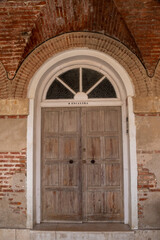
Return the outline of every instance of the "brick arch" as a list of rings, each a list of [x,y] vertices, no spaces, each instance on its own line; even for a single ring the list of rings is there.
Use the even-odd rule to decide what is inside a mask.
[[[18,71],[13,81],[12,90],[12,97],[21,98],[25,98],[27,95],[27,90],[30,80],[34,74],[45,61],[54,55],[65,50],[77,48],[86,48],[100,51],[107,54],[111,56],[119,62],[126,70],[130,76],[133,82],[135,89],[136,95],[146,96],[152,92],[152,86],[150,81],[143,66],[136,56],[126,47],[121,43],[109,37],[99,34],[83,32],[78,32],[74,33],[70,33],[59,36],[51,39],[47,41],[35,49],[25,60]]]
[[[10,96],[9,89],[10,91],[10,81],[8,80],[6,71],[2,63],[0,61],[0,99],[4,99]]]

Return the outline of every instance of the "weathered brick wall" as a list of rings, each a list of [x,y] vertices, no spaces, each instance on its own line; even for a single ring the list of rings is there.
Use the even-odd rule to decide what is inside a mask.
[[[26,121],[27,115],[11,115],[9,116],[0,116],[0,227],[17,228],[26,228]]]
[[[144,114],[136,114],[137,138],[137,146],[138,180],[138,204],[139,226],[141,228],[160,228],[160,213],[159,215],[160,209],[160,113],[152,113]]]
[[[22,149],[22,151],[18,152],[0,152],[0,207],[0,227],[23,227],[23,229],[26,225],[26,170],[26,149]]]

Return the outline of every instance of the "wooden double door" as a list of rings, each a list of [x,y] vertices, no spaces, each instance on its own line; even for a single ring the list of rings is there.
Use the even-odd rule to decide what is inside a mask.
[[[89,221],[109,221],[107,222],[118,221],[123,222],[123,199],[122,166],[122,144],[121,121],[121,107],[82,107],[77,108],[42,108],[42,141],[41,190],[41,209],[42,221],[80,221],[84,222]]]

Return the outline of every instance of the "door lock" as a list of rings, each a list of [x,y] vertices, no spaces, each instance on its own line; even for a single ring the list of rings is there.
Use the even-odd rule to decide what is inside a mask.
[[[70,162],[68,163],[73,164],[73,160],[72,159],[68,161]]]

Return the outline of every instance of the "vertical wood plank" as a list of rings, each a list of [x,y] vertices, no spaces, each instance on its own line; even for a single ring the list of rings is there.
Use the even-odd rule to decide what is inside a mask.
[[[79,149],[80,141],[80,108],[47,108],[42,110],[42,185],[42,221],[64,221],[81,220],[82,216],[81,209],[81,198],[82,190],[81,192],[80,171],[80,153]]]
[[[91,108],[83,108],[83,132],[82,130],[83,147],[85,150],[83,156],[86,161],[83,166],[84,176],[83,184],[84,192],[83,190],[84,217],[84,221],[123,221],[123,189],[122,166],[122,151],[121,149],[122,145],[121,141],[122,137],[121,126],[121,109],[118,107],[95,107]],[[90,161],[94,158],[95,162]]]

